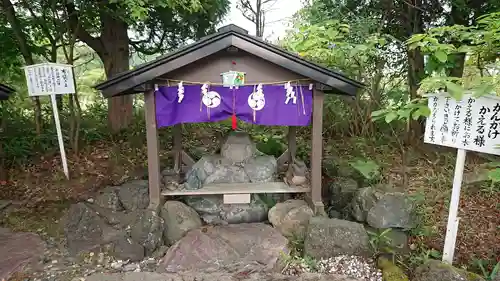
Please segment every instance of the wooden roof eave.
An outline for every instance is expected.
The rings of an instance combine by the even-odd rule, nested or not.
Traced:
[[[145,64],[115,77],[96,86],[96,88],[102,92],[105,97],[110,97],[137,93],[137,87],[152,81],[156,78],[230,47],[233,46],[296,73],[309,78],[333,89],[332,91],[325,91],[325,93],[333,93],[351,96],[355,96],[360,88],[364,88],[364,85],[343,75],[303,59],[278,47],[265,42],[255,37],[245,34],[232,31],[223,33],[217,33],[151,62]]]
[[[2,84],[0,84],[0,100],[7,100],[11,94],[15,92],[16,91],[12,88],[6,85]]]

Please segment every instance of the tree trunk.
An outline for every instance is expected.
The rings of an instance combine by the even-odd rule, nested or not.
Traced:
[[[104,65],[107,78],[109,79],[122,72],[129,70],[129,48],[128,25],[122,20],[114,16],[113,10],[117,9],[115,4],[108,4],[99,11],[101,27],[101,37],[94,37],[81,25],[78,12],[73,2],[67,2],[65,6],[69,17],[69,23],[72,30],[80,40],[84,42],[98,54]],[[108,99],[108,118],[109,126],[112,132],[117,132],[127,127],[131,123],[133,113],[132,108],[133,104],[133,100],[132,96],[121,96]]]
[[[106,76],[109,79],[125,71],[129,70],[129,48],[128,27],[126,23],[107,14],[103,14],[101,17],[101,21],[103,25],[103,29],[102,38],[106,38],[104,45],[105,51],[99,55],[105,67]],[[131,95],[124,96],[114,97],[108,99],[108,119],[110,128],[114,133],[126,128],[131,123],[133,112],[133,99]]]
[[[19,45],[19,48],[25,61],[27,65],[31,65],[35,63],[34,62],[31,51],[29,49],[25,34],[21,25],[16,15],[14,7],[10,0],[2,0],[2,4],[1,8],[13,30],[15,38]],[[41,134],[42,123],[41,104],[38,96],[32,98],[34,105],[35,128],[37,135]]]
[[[425,78],[424,57],[418,48],[413,50],[408,50],[407,54],[408,58],[408,80],[410,96],[410,100],[417,98],[417,94],[421,81]],[[410,20],[407,27],[408,37],[414,34],[424,33],[424,30],[422,20],[421,8],[422,0],[412,0],[412,5],[408,5],[408,13]],[[407,144],[416,142],[418,143],[422,137],[424,132],[424,121],[421,117],[421,120],[413,120],[411,121],[409,130],[407,134]]]

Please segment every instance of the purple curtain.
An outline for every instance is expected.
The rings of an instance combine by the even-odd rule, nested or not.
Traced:
[[[231,117],[234,108],[237,118],[246,122],[262,125],[293,126],[307,126],[310,122],[312,110],[312,92],[307,85],[292,85],[296,101],[295,105],[291,100],[286,105],[287,91],[283,85],[262,85],[262,91],[265,102],[257,98],[250,101],[260,100],[260,103],[252,103],[256,107],[264,105],[261,110],[253,110],[249,104],[249,97],[256,89],[255,85],[240,86],[237,90],[221,86],[209,86],[205,102],[210,108],[202,102],[202,85],[184,85],[183,100],[179,103],[178,86],[162,86],[155,92],[157,127],[170,126],[181,123],[218,122]]]

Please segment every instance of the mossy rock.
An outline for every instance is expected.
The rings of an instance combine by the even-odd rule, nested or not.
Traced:
[[[415,270],[413,281],[465,281],[486,281],[480,275],[460,269],[456,268],[451,265],[436,260],[432,260],[420,266]]]

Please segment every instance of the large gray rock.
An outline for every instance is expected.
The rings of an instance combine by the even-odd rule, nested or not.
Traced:
[[[306,273],[299,276],[288,276],[275,273],[261,273],[257,272],[248,274],[245,272],[238,274],[238,272],[201,272],[195,269],[195,271],[179,273],[162,273],[144,272],[112,273],[97,273],[84,278],[87,281],[171,281],[247,281],[362,281],[365,279],[354,279],[338,275],[330,274],[326,275],[320,274]],[[81,278],[76,278],[72,281],[81,281]]]
[[[256,154],[256,148],[250,137],[248,133],[242,132],[231,132],[224,143],[221,147],[221,155],[225,158],[230,160],[234,163],[240,163],[245,161],[249,159]]]
[[[108,187],[104,189],[103,189],[95,199],[95,204],[101,207],[115,211],[121,211],[124,209],[118,195],[118,191],[117,187]]]
[[[189,231],[197,228],[202,226],[202,222],[197,212],[192,208],[179,201],[167,201],[164,205],[160,212],[160,216],[163,218],[165,223],[164,236],[165,243],[169,244],[173,244],[179,240]]]
[[[245,172],[248,176],[251,182],[269,182],[275,180],[275,176],[277,169],[277,161],[275,157],[266,155],[264,156],[258,156],[251,158],[244,164],[244,168]]]
[[[243,269],[250,265],[255,265],[255,270],[264,271],[269,271],[274,269],[277,263],[278,259],[283,253],[287,253],[287,239],[276,230],[270,226],[263,224],[258,223],[254,224],[243,224],[211,226],[192,230],[170,248],[164,258],[161,262],[159,271],[164,272],[180,272],[190,270],[195,270],[199,272],[206,270],[221,270],[229,268],[233,270]]]
[[[250,182],[250,179],[243,167],[233,165],[224,163],[221,163],[217,165],[216,164],[214,172],[208,175],[203,184],[208,184],[229,183],[246,183]]]
[[[356,221],[365,222],[369,211],[373,208],[380,197],[380,194],[377,193],[374,188],[370,187],[364,187],[366,188],[359,189],[356,193],[351,203],[351,214]]]
[[[357,220],[361,222],[366,222],[371,226],[375,228],[412,228],[414,221],[414,213],[413,215],[414,206],[413,202],[409,197],[409,196],[397,190],[390,186],[380,184],[378,185],[368,187],[358,190],[351,203],[352,216]]]
[[[120,235],[120,231],[108,225],[104,219],[100,217],[98,213],[97,213],[84,203],[78,203],[71,206],[66,215],[64,227],[64,231],[67,242],[68,249],[71,254],[77,254],[82,251],[87,251],[108,243]]]
[[[204,156],[194,164],[186,176],[185,188],[190,190],[199,189],[205,184],[228,183],[241,183],[250,182],[250,179],[242,166],[236,166],[229,160],[220,156],[213,155],[209,156]]]
[[[414,203],[409,197],[402,193],[394,193],[392,194],[385,194],[377,203],[373,208],[371,208],[367,215],[367,223],[371,226],[377,228],[404,228],[408,229],[414,226],[413,223],[413,215]]]
[[[5,228],[0,228],[0,280],[12,280],[8,278],[16,272],[22,271],[25,266],[30,265],[35,265],[40,261],[44,254],[45,244],[41,238],[37,234],[22,232],[13,232]]]
[[[139,209],[144,209],[148,207],[149,203],[149,198],[148,181],[144,180],[136,180],[129,182],[117,187],[119,198],[124,208],[128,211],[133,211]]]
[[[484,281],[484,279],[478,275],[461,269],[456,268],[448,264],[446,264],[436,260],[432,260],[420,266],[414,271],[413,281],[472,281]]]
[[[184,185],[185,188],[191,190],[200,189],[203,185],[207,176],[215,172],[216,168],[216,163],[223,161],[222,157],[218,156],[209,156],[204,156],[194,164],[186,175],[186,181]]]
[[[268,216],[269,222],[285,236],[288,237],[304,237],[310,219],[314,214],[313,210],[309,206],[304,200],[289,200],[282,203],[279,203],[270,209]]]
[[[251,202],[248,204],[223,204],[223,197],[219,195],[203,196],[190,196],[185,199],[186,204],[198,212],[203,220],[207,223],[211,224],[230,223],[230,224],[260,222],[267,220],[268,206],[264,201],[260,199],[259,195],[253,194],[251,198]]]
[[[309,222],[304,244],[304,250],[305,254],[316,259],[333,257],[340,255],[353,255],[364,256],[369,255],[369,238],[367,233],[362,224],[343,220],[318,217],[312,217]]]
[[[352,200],[355,194],[359,190],[358,182],[354,179],[342,177],[336,177],[332,179],[332,182],[328,185],[329,196],[328,200],[331,208],[340,212],[342,212],[349,204]]]
[[[163,231],[165,226],[163,218],[162,218],[153,211],[149,210],[145,210],[138,218],[132,227],[130,232],[131,238],[137,242],[145,248],[145,255],[151,255],[159,246],[163,245]]]
[[[145,251],[144,247],[129,237],[125,236],[121,236],[115,240],[112,244],[111,253],[115,258],[123,260],[138,261],[143,260],[145,255]]]

